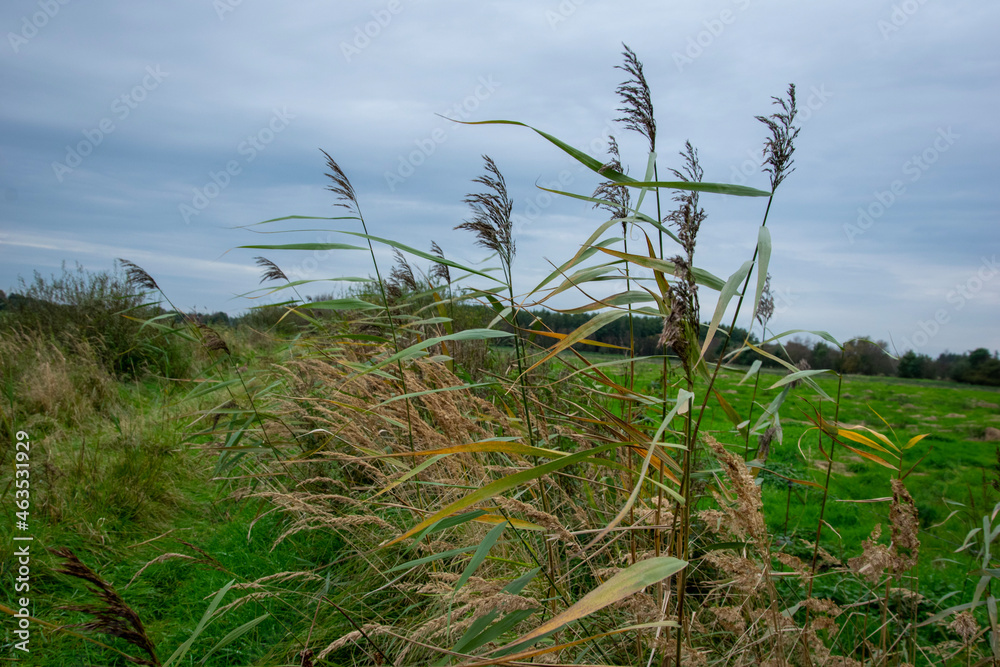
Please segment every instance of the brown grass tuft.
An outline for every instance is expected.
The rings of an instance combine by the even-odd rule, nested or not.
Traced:
[[[863,550],[862,555],[848,560],[848,565],[853,572],[864,577],[873,583],[877,583],[885,570],[891,566],[894,561],[893,554],[889,548],[876,541],[881,537],[882,529],[881,524],[877,524],[873,530],[868,540],[864,540],[862,544]]]
[[[919,525],[918,513],[913,499],[901,480],[892,479],[893,499],[889,514],[892,536],[892,548],[894,557],[893,572],[898,574],[911,568],[916,565],[918,559],[920,542],[918,537]]]
[[[979,626],[973,614],[968,611],[963,611],[955,616],[954,620],[948,625],[949,629],[956,633],[962,640],[963,644],[969,644],[976,636],[979,632]]]
[[[721,503],[723,510],[729,518],[731,530],[741,538],[748,536],[752,538],[762,550],[766,549],[768,535],[762,512],[763,505],[760,488],[756,484],[752,475],[742,459],[731,454],[713,437],[706,435],[705,440],[714,453],[730,481],[736,496],[735,507],[728,503]]]

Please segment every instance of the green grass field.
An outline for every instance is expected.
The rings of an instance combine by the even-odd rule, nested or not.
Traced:
[[[312,572],[331,586],[354,587],[367,575],[356,554],[343,559],[344,542],[335,533],[296,533],[271,550],[287,523],[263,501],[232,500],[231,493],[245,484],[216,471],[220,453],[204,449],[213,438],[202,434],[198,418],[214,407],[211,400],[183,400],[190,390],[187,383],[149,379],[143,383],[116,384],[114,405],[75,421],[55,404],[52,414],[36,413],[25,427],[34,433],[39,482],[32,524],[39,572],[33,582],[35,616],[53,623],[82,622],[87,617],[60,609],[88,596],[79,583],[51,573],[60,560],[39,550],[67,546],[103,578],[112,583],[141,616],[149,633],[162,646],[179,646],[191,633],[216,591],[228,581],[248,582],[280,572]],[[1000,391],[938,382],[852,376],[843,380],[841,422],[868,426],[901,443],[918,434],[929,434],[904,455],[908,486],[918,507],[921,529],[921,559],[915,571],[921,593],[932,601],[958,589],[968,593],[975,584],[973,554],[955,554],[965,535],[997,501],[997,444],[982,440],[987,427],[1000,423]],[[843,450],[835,452],[823,546],[843,562],[854,556],[877,522],[887,526],[890,470]],[[247,602],[210,625],[198,639],[195,654],[202,655],[235,628],[265,616],[237,645],[223,646],[207,664],[271,664],[294,637],[288,634],[302,616],[280,601]],[[782,441],[771,445],[765,468],[786,477],[823,483],[827,471],[808,417],[821,407],[830,420],[830,406],[805,384],[793,390],[782,411]],[[765,515],[776,546],[808,560],[809,550],[801,540],[814,540],[822,491],[761,471]],[[44,647],[22,664],[52,664],[51,655],[65,656],[63,664],[119,664],[106,651],[66,633],[43,633]],[[744,379],[746,369],[723,369],[716,387],[740,415],[748,414],[757,378]],[[747,443],[719,409],[707,413],[704,429],[742,457]],[[662,368],[660,361],[639,361],[636,367],[636,391],[654,394]],[[783,374],[764,369],[757,382],[754,414],[760,414],[779,390],[769,389]],[[851,588],[840,579],[818,577],[814,595],[843,598]],[[837,395],[836,379],[822,374],[814,379],[828,395]],[[624,382],[623,365],[603,367],[610,376]],[[620,359],[612,356],[587,354],[596,365]],[[752,436],[747,457],[753,459],[758,437]],[[133,584],[125,586],[147,565]]]
[[[903,466],[908,475],[924,529],[944,520],[963,503],[976,521],[1000,499],[993,482],[1000,483],[999,443],[984,440],[987,427],[1000,428],[1000,390],[939,381],[863,376],[845,376],[838,419],[845,424],[866,426],[902,445],[915,435],[928,434],[911,449],[905,450]],[[890,497],[889,479],[895,472],[843,449],[835,451],[831,486],[833,514],[828,516],[848,544],[859,544],[877,522],[886,523],[887,504],[846,502]],[[766,467],[784,476],[822,483],[826,473],[826,460],[819,450],[813,420],[821,408],[825,419],[834,419],[831,405],[806,385],[796,387],[782,409],[782,443],[771,445]],[[769,525],[780,532],[787,522],[789,533],[801,534],[807,526],[814,533],[818,510],[810,487],[787,484],[783,479],[762,472]],[[746,378],[747,368],[725,368],[719,376],[716,388],[739,415],[748,415],[753,402],[755,417],[760,415],[781,389],[768,389],[786,374],[773,369],[761,369],[759,382]],[[721,410],[709,411],[703,427],[740,455],[749,447],[749,459],[754,458],[758,437],[744,438]],[[657,360],[639,361],[636,368],[636,391],[649,393],[658,386],[662,363]],[[959,526],[960,515],[956,515],[953,531],[944,531],[955,541],[927,545],[939,557],[960,546],[970,525]],[[816,382],[831,398],[837,395],[837,379],[830,374],[814,376]],[[589,353],[584,356],[596,363],[617,360],[615,356]],[[792,501],[787,500],[790,485]]]

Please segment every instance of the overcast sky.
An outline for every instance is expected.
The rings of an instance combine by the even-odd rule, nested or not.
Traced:
[[[470,214],[463,202],[488,153],[501,168],[515,201],[517,244],[515,287],[524,292],[570,255],[606,217],[582,201],[549,198],[536,183],[590,195],[599,180],[530,130],[511,126],[462,126],[441,118],[521,120],[603,159],[608,134],[617,136],[632,176],[641,176],[647,160],[645,139],[616,125],[623,41],[639,55],[652,90],[661,176],[679,165],[677,154],[687,139],[699,149],[706,180],[769,188],[757,165],[767,130],[753,116],[773,113],[772,99],[796,83],[802,129],[795,156],[797,170],[780,186],[768,220],[775,246],[770,269],[778,308],[771,327],[827,330],[842,340],[864,334],[936,356],[942,350],[1000,349],[1000,190],[997,186],[1000,128],[1000,4],[980,1],[856,0],[822,3],[751,0],[610,3],[582,0],[539,2],[252,2],[248,0],[178,0],[171,3],[50,0],[5,0],[0,12],[0,289],[16,288],[18,276],[59,273],[63,261],[94,271],[113,270],[115,257],[127,258],[149,271],[178,307],[239,313],[253,304],[237,295],[256,289],[260,274],[252,259],[259,251],[233,249],[241,244],[339,240],[324,233],[258,236],[236,227],[285,215],[337,216],[320,147],[336,158],[354,185],[371,233],[427,249],[432,239],[457,261],[478,262],[485,256],[467,233],[452,230]],[[767,199],[702,196],[708,215],[699,239],[695,263],[724,278],[750,258]],[[330,253],[263,252],[294,278],[366,276],[373,272],[366,252]],[[702,295],[703,319],[710,317],[714,298]],[[585,301],[579,294],[559,302],[562,307]],[[361,231],[350,222],[331,227]]]

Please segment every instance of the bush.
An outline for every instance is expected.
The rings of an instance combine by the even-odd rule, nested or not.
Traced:
[[[61,275],[46,279],[36,271],[30,285],[21,277],[18,292],[4,297],[0,303],[0,331],[10,332],[19,331],[49,340],[64,350],[72,351],[81,343],[91,348],[99,364],[109,373],[120,378],[135,378],[150,372],[175,377],[185,374],[191,357],[180,342],[154,329],[142,326],[142,322],[157,314],[157,308],[143,303],[143,296],[134,292],[122,275],[105,272],[89,273],[78,265],[74,271],[68,270],[64,263]]]

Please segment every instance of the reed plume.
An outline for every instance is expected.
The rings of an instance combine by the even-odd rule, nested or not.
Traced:
[[[127,260],[119,258],[117,261],[125,269],[128,284],[144,289],[159,290],[159,286],[149,273],[137,265]]]
[[[627,45],[623,44],[624,64],[615,67],[626,72],[630,78],[618,86],[616,92],[622,100],[623,106],[617,109],[625,115],[615,121],[623,123],[627,129],[634,130],[648,139],[650,152],[655,151],[656,139],[656,123],[654,117],[650,89],[643,72],[643,66],[635,54]]]
[[[430,269],[429,275],[432,280],[439,280],[450,286],[452,281],[448,265],[436,261]],[[435,255],[443,260],[445,257],[443,251],[437,243],[432,240],[431,245],[431,254]]]
[[[613,218],[623,219],[621,223],[624,232],[627,224],[624,218],[629,217],[631,206],[631,196],[629,187],[612,181],[603,181],[595,190],[592,197],[598,199],[603,199],[607,202],[594,204],[594,208],[603,209],[609,212]],[[608,151],[610,158],[597,173],[601,174],[608,170],[624,174],[625,171],[621,162],[619,146],[614,136],[610,136]]]
[[[483,156],[487,173],[472,181],[484,186],[489,191],[484,193],[475,193],[467,195],[463,201],[473,209],[473,217],[454,228],[473,232],[477,238],[477,244],[497,252],[508,269],[516,253],[511,216],[513,204],[508,194],[505,181],[494,161],[488,156]]]
[[[263,257],[258,256],[254,258],[256,264],[264,270],[259,284],[269,281],[278,280],[283,280],[287,282],[289,280],[285,273],[273,262]]]
[[[396,262],[390,272],[389,278],[386,285],[395,296],[402,294],[405,290],[414,291],[418,290],[418,284],[413,269],[405,257],[398,249],[394,249],[393,252]]]
[[[84,581],[91,593],[99,597],[100,603],[92,604],[65,606],[66,610],[80,612],[94,617],[93,621],[72,626],[117,637],[140,649],[150,656],[150,661],[133,656],[126,656],[128,660],[136,664],[158,667],[161,663],[157,657],[153,643],[149,638],[138,614],[124,601],[111,584],[105,581],[88,567],[68,548],[50,549],[50,552],[64,560],[62,568],[55,571],[59,574],[64,574]]]
[[[798,136],[800,128],[793,125],[797,114],[795,91],[795,85],[790,83],[787,93],[787,99],[772,97],[773,103],[781,108],[781,112],[774,113],[769,116],[756,116],[757,120],[765,124],[771,132],[771,136],[766,142],[763,150],[764,164],[764,171],[770,175],[772,193],[784,179],[794,171],[792,156],[794,152],[794,141]]]
[[[349,180],[343,171],[333,158],[325,151],[320,149],[327,160],[327,166],[331,173],[324,174],[331,179],[333,183],[326,188],[337,195],[339,202],[333,205],[346,208],[353,211],[359,215],[358,204],[355,192]]]

